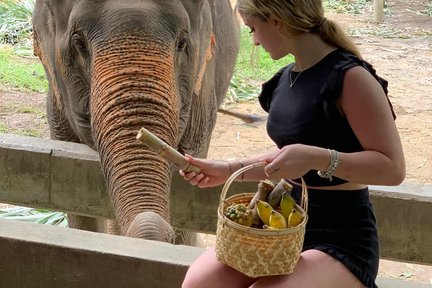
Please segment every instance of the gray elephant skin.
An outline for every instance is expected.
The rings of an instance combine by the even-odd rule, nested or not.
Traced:
[[[34,52],[40,59],[44,67],[49,84],[47,99],[48,122],[52,139],[83,143],[98,151],[116,219],[112,225],[107,225],[105,221],[74,215],[68,215],[70,227],[94,231],[113,233],[134,237],[174,243],[175,234],[170,222],[169,199],[174,169],[171,164],[139,143],[135,136],[142,126],[181,152],[201,157],[207,156],[211,134],[215,124],[217,111],[228,89],[239,47],[239,29],[236,17],[228,0],[41,0],[36,0],[33,16],[34,36]]]

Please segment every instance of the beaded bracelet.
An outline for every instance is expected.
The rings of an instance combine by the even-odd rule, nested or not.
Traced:
[[[330,162],[326,170],[324,171],[317,171],[318,177],[319,175],[322,179],[323,178],[329,179],[330,183],[333,180],[332,175],[335,170],[336,170],[340,163],[340,155],[338,151],[329,149],[328,150],[330,154]]]

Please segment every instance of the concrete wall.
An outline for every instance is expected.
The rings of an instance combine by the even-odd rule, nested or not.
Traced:
[[[113,214],[105,188],[104,180],[100,171],[98,154],[84,145],[27,137],[0,134],[0,202],[76,213],[89,216],[112,218]],[[381,239],[381,257],[391,259],[428,264],[432,263],[432,220],[429,216],[432,210],[432,185],[423,185],[405,184],[398,187],[371,187],[371,194],[376,213]],[[171,197],[171,206],[173,225],[179,228],[209,233],[214,233],[216,225],[216,209],[218,205],[221,187],[212,188],[204,191],[187,184],[175,173],[173,181]],[[230,190],[230,194],[241,192],[252,192],[256,190],[256,183],[234,183]]]
[[[179,287],[189,265],[202,251],[202,249],[184,246],[176,246],[165,243],[108,235],[52,226],[0,219],[0,287],[23,288],[95,288],[99,287],[108,288],[158,288],[170,288]]]
[[[189,266],[204,250],[200,248],[177,245],[96,233],[52,226],[0,219],[0,287],[23,288],[119,288],[174,288],[181,287],[181,283]],[[428,285],[393,279],[378,277],[377,283],[380,288],[432,288]]]

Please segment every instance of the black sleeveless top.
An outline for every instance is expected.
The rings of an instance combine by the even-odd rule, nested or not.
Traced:
[[[387,81],[379,77],[372,65],[365,61],[359,59],[352,54],[342,49],[337,49],[326,56],[318,63],[298,75],[299,72],[292,72],[292,78],[297,80],[291,89],[289,75],[293,67],[293,63],[283,68],[269,80],[263,84],[261,93],[258,99],[263,109],[268,112],[267,131],[270,137],[279,148],[291,144],[298,143],[332,149],[342,152],[357,152],[363,149],[345,117],[340,112],[336,104],[341,94],[345,72],[349,69],[356,66],[362,66],[372,74],[382,86],[387,96]],[[319,177],[316,170],[311,170],[304,177],[306,184],[312,186],[330,186],[348,182],[334,176],[332,181]],[[390,106],[395,119],[395,116],[391,103],[387,97]]]

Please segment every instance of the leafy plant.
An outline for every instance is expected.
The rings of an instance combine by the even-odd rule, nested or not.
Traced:
[[[66,214],[62,212],[55,212],[43,209],[39,209],[22,207],[17,207],[13,207],[0,209],[0,218],[12,220],[17,220],[43,224],[56,226],[67,227],[68,225]]]
[[[432,0],[429,0],[427,4],[426,2],[426,6],[425,9],[421,11],[421,13],[430,17],[432,17]]]
[[[34,0],[22,0],[18,1],[10,0],[0,0],[0,43],[15,44],[25,42],[30,43],[30,36],[32,32],[32,24],[31,19],[32,13],[34,6]]]

